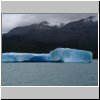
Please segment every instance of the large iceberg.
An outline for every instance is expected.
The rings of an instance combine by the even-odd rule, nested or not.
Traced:
[[[72,49],[68,48],[58,48],[48,53],[37,54],[35,53],[18,53],[12,52],[6,53],[2,53],[2,62],[36,62],[34,61],[42,62],[40,61],[45,62],[86,62],[88,63],[92,61],[92,52],[83,50]]]

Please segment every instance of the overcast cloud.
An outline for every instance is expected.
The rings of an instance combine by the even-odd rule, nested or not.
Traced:
[[[19,26],[26,26],[31,24],[38,23],[43,21],[47,21],[51,24],[49,25],[59,25],[61,23],[68,23],[72,21],[78,20],[84,18],[86,18],[90,16],[95,16],[97,17],[98,15],[94,13],[93,14],[91,13],[89,14],[2,14],[2,33],[6,33],[10,31],[12,29]]]

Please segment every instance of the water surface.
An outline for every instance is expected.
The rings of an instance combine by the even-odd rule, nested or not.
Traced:
[[[2,86],[97,86],[98,84],[98,62],[97,60],[93,60],[92,63],[59,63],[41,62],[37,63],[39,62],[20,63],[2,63],[1,74],[1,82]]]

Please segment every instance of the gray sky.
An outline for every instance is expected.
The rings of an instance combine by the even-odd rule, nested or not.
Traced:
[[[68,23],[72,21],[78,20],[84,18],[86,18],[90,16],[95,16],[97,17],[98,15],[94,13],[90,13],[89,15],[89,13],[85,14],[85,13],[80,14],[72,13],[74,14],[70,14],[66,13],[68,14],[2,14],[2,33],[6,33],[10,31],[12,29],[19,26],[26,26],[31,24],[38,23],[42,21],[47,21],[51,24],[49,25],[59,25],[61,23]]]

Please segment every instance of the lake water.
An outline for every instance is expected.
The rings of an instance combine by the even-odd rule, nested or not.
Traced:
[[[36,63],[38,62],[28,63],[2,63],[1,74],[1,82],[2,86],[97,86],[98,84],[98,60],[93,60],[92,63],[56,63],[42,62]]]

